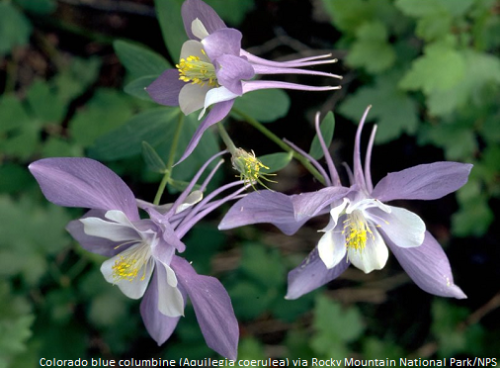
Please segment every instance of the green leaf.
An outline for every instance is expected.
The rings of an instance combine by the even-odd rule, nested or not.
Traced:
[[[316,299],[316,304],[314,310],[314,316],[313,325],[316,332],[310,341],[311,346],[317,354],[326,355],[337,359],[347,355],[348,351],[345,344],[354,341],[361,336],[364,329],[360,313],[356,307],[352,306],[344,310],[338,303],[320,294]]]
[[[9,287],[7,283],[3,281],[0,285],[0,300],[2,301],[0,317],[0,363],[10,361],[14,356],[27,351],[26,342],[32,335],[31,329],[35,318],[33,314],[29,314],[24,310],[16,310],[20,300],[10,293]],[[22,304],[26,303],[23,299]]]
[[[243,250],[242,262],[240,268],[242,272],[250,278],[269,288],[274,288],[283,284],[283,279],[285,272],[285,270],[279,254],[276,250],[269,250],[260,244],[256,243],[247,243]]]
[[[175,108],[167,108],[161,107],[142,112],[133,117],[120,127],[97,139],[89,151],[89,155],[97,159],[104,160],[115,160],[133,156],[139,154],[142,149],[142,142],[145,141],[154,147],[160,143],[172,139],[173,132],[179,113],[179,109]]]
[[[417,1],[409,0],[396,0],[395,5],[401,11],[406,15],[414,17],[423,17],[439,13],[445,12],[445,8],[443,8],[438,0],[421,0]]]
[[[254,1],[250,0],[226,1],[228,0],[207,0],[206,3],[212,7],[222,19],[236,26],[240,24],[244,20],[247,13],[254,8]]]
[[[444,116],[451,113],[459,107],[470,108],[471,102],[478,106],[483,105],[485,100],[494,90],[498,91],[500,86],[500,60],[493,56],[485,53],[481,53],[471,50],[464,50],[461,54],[465,63],[466,70],[465,76],[456,87],[448,90],[435,90],[428,94],[427,103],[430,114],[437,116]]]
[[[13,130],[29,123],[31,119],[29,117],[21,103],[14,95],[7,94],[0,97],[0,133],[9,132],[7,131]]]
[[[126,315],[126,298],[114,288],[111,291],[108,284],[108,290],[91,299],[89,314],[89,318],[92,323],[99,327],[111,326],[117,324],[115,323]]]
[[[70,121],[69,128],[72,138],[78,143],[84,147],[88,147],[94,143],[98,138],[110,132],[124,124],[132,115],[132,107],[130,103],[130,99],[122,93],[109,89],[98,89],[92,98],[87,104],[77,111],[73,119]]]
[[[447,124],[443,123],[433,126],[428,125],[420,129],[418,139],[418,143],[421,145],[430,143],[436,146],[443,148],[445,152],[445,156],[447,160],[458,161],[463,161],[469,159],[477,149],[477,141],[474,132],[470,129],[469,122],[462,122],[458,121],[452,124]]]
[[[29,88],[27,94],[27,100],[35,116],[43,122],[46,123],[60,123],[65,115],[67,106],[64,100],[59,99],[57,95],[47,82],[40,80],[36,80]]]
[[[292,152],[288,153],[278,152],[280,153],[276,153],[260,156],[257,158],[266,166],[270,168],[268,169],[263,168],[261,171],[265,173],[274,173],[279,171],[288,165],[291,160],[293,156]]]
[[[239,110],[261,122],[265,123],[274,121],[285,116],[288,112],[290,105],[290,99],[286,93],[280,89],[267,89],[263,90],[259,90],[248,93],[236,99],[234,105],[234,110]]]
[[[334,132],[335,124],[335,119],[333,114],[330,110],[323,119],[321,123],[320,128],[321,134],[325,142],[327,148],[329,147],[332,141]],[[321,159],[325,155],[321,147],[319,139],[317,133],[312,142],[309,152],[310,155],[317,160]]]
[[[441,357],[446,357],[453,356],[464,349],[466,340],[465,341],[464,331],[458,328],[459,323],[464,321],[468,314],[467,309],[455,306],[445,301],[439,299],[435,299],[432,305],[432,321],[431,330],[438,340],[439,349],[438,354]]]
[[[61,100],[68,102],[83,93],[88,86],[95,81],[99,73],[101,62],[98,57],[93,57],[86,59],[72,58],[71,61],[61,67],[61,71],[51,81],[57,89],[58,95]]]
[[[375,85],[359,88],[357,92],[347,98],[337,110],[343,115],[354,121],[359,121],[363,112],[368,105],[373,105],[366,121],[376,120],[378,127],[376,139],[376,143],[384,143],[397,138],[404,133],[411,135],[415,134],[418,126],[418,112],[416,102],[405,93],[397,88],[397,82],[399,79],[400,73],[396,71],[375,78]]]
[[[366,21],[372,19],[373,14],[373,10],[365,1],[359,0],[340,1],[336,0],[322,0],[324,6],[330,16],[335,27],[345,32],[353,33]]]
[[[387,41],[388,33],[386,25],[379,21],[372,21],[363,24],[356,32],[357,40],[352,46],[346,58],[346,62],[353,67],[364,67],[368,73],[376,74],[388,69],[393,65],[396,59],[396,55],[392,47]],[[371,57],[376,54],[376,58]]]
[[[135,79],[129,83],[124,87],[124,91],[129,94],[135,97],[148,101],[153,101],[149,95],[146,91],[145,88],[151,84],[159,76],[145,76]]]
[[[436,13],[434,13],[421,19],[417,22],[416,35],[428,42],[430,41],[434,41],[444,36],[449,33],[452,25],[452,19],[450,16]]]
[[[142,45],[133,43],[126,41],[118,40],[113,43],[114,49],[120,60],[127,70],[135,78],[146,76],[159,75],[167,69],[173,68],[162,56]]]
[[[11,193],[11,194],[23,191],[34,183],[31,175],[25,167],[12,163],[6,163],[1,165],[0,166],[0,193]]]
[[[172,59],[176,63],[180,58],[180,54],[183,43],[188,40],[184,27],[181,15],[181,6],[184,0],[155,0],[155,4],[157,16],[161,29],[164,41],[167,48]]]
[[[57,5],[54,0],[16,0],[14,1],[26,10],[34,13],[42,15],[46,15],[52,13],[56,9]]]
[[[488,198],[485,194],[480,181],[472,178],[467,184],[458,191],[457,196],[460,205],[460,209],[452,215],[452,234],[463,237],[468,236],[483,236],[488,230],[489,226],[494,219],[494,215],[488,204]],[[475,165],[473,173],[478,169]]]
[[[8,2],[1,1],[0,4],[0,56],[8,54],[14,47],[28,44],[32,28],[31,24],[27,18]]]
[[[447,91],[455,87],[464,79],[466,70],[466,64],[463,55],[446,42],[435,42],[425,47],[424,56],[417,58],[412,64],[411,68],[398,85],[402,88],[408,90],[421,90],[427,95],[437,91]]]
[[[62,139],[54,137],[50,137],[47,141],[45,141],[42,147],[41,152],[42,157],[83,157],[83,151],[80,147]]]
[[[142,143],[142,152],[143,158],[147,166],[151,171],[161,173],[165,173],[167,169],[165,164],[160,157],[153,147],[144,140]]]

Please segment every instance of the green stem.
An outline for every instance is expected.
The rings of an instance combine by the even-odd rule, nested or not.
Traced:
[[[284,151],[292,153],[293,157],[297,160],[319,181],[324,185],[326,185],[325,180],[321,174],[317,170],[309,161],[308,159],[296,151],[258,121],[252,117],[244,113],[239,110],[233,108],[232,111],[238,115],[247,122],[284,150]]]
[[[184,121],[184,114],[180,113],[173,139],[172,144],[166,166],[166,170],[164,175],[160,184],[153,203],[155,205],[159,205],[160,201],[165,189],[167,184],[170,180],[172,175],[174,161],[180,135]]]
[[[227,132],[222,123],[220,122],[216,125],[218,125],[219,133],[229,152],[233,155],[237,149]]]

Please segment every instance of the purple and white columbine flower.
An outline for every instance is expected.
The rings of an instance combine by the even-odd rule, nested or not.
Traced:
[[[165,70],[146,90],[154,101],[166,106],[179,106],[185,115],[200,110],[199,119],[203,117],[208,107],[213,106],[205,119],[198,127],[179,162],[187,158],[197,145],[203,133],[207,128],[223,119],[229,112],[236,98],[245,93],[261,89],[278,88],[312,91],[323,91],[341,88],[337,86],[316,87],[277,81],[252,80],[256,75],[275,74],[304,74],[340,78],[340,76],[323,72],[300,69],[304,67],[336,62],[329,54],[282,62],[269,61],[255,56],[241,49],[242,34],[236,29],[228,28],[222,20],[212,8],[200,0],[186,0],[182,6],[182,15],[186,32],[189,38],[183,45],[179,62],[176,69]]]
[[[156,206],[136,199],[127,185],[112,171],[98,162],[88,158],[49,158],[34,162],[29,167],[39,184],[43,193],[48,200],[60,206],[90,208],[81,219],[70,222],[66,229],[88,251],[110,257],[101,265],[101,271],[106,281],[118,286],[127,297],[134,299],[143,298],[140,307],[142,318],[149,333],[160,346],[170,337],[184,312],[184,308],[188,295],[191,300],[200,326],[208,346],[228,359],[236,359],[239,334],[238,324],[228,294],[220,282],[212,277],[199,275],[187,261],[174,254],[185,250],[185,246],[181,240],[185,233],[204,216],[222,204],[238,196],[246,188],[241,188],[221,199],[213,200],[215,196],[232,187],[241,186],[241,182],[232,183],[220,188],[203,198],[202,193],[218,166],[212,171],[199,190],[191,192],[196,182],[211,161],[220,155],[220,153],[208,161],[200,170],[186,189],[172,205]],[[138,206],[149,214],[150,219],[140,219]]]
[[[228,229],[248,224],[268,222],[274,224],[287,234],[294,234],[310,217],[330,213],[329,224],[320,231],[324,233],[315,248],[305,260],[288,274],[288,290],[286,298],[295,299],[323,285],[339,276],[351,263],[366,273],[383,268],[388,260],[388,247],[396,257],[403,268],[420,288],[432,294],[461,299],[467,296],[454,283],[449,262],[440,245],[426,229],[425,225],[419,216],[405,209],[384,204],[389,201],[401,199],[415,199],[428,200],[440,198],[462,187],[467,181],[472,165],[453,162],[438,162],[420,165],[389,174],[373,187],[370,171],[370,162],[376,127],[372,131],[367,150],[363,170],[360,154],[360,140],[363,127],[369,108],[362,117],[356,134],[354,154],[354,171],[349,173],[351,184],[349,188],[341,186],[338,174],[320,132],[318,114],[316,118],[316,128],[325,156],[329,174],[307,153],[290,143],[293,147],[307,157],[323,176],[328,186],[316,192],[290,196],[268,191],[252,193],[235,203],[219,225],[219,229]]]

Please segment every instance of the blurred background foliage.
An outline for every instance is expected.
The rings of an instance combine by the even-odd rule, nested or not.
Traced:
[[[468,184],[457,193],[437,201],[399,203],[421,215],[448,253],[458,283],[470,298],[461,302],[434,297],[419,290],[392,258],[384,270],[366,275],[353,268],[324,288],[294,301],[284,300],[287,273],[314,247],[325,218],[312,221],[294,237],[286,237],[270,226],[247,227],[222,233],[215,229],[222,212],[196,227],[188,236],[186,255],[198,272],[218,276],[229,291],[241,327],[240,358],[288,357],[293,358],[382,358],[498,357],[500,346],[500,227],[495,214],[500,210],[500,2],[496,0],[242,0],[236,1],[208,0],[222,18],[242,31],[245,49],[271,59],[331,52],[340,62],[328,70],[344,75],[342,91],[331,93],[267,91],[245,95],[235,106],[301,147],[310,148],[314,133],[311,125],[315,111],[335,111],[336,122],[331,151],[337,163],[351,162],[355,125],[367,105],[374,105],[368,119],[379,125],[372,170],[375,179],[413,165],[446,159],[475,164]],[[190,307],[171,340],[158,348],[141,323],[137,302],[130,300],[104,281],[98,269],[103,258],[82,250],[64,230],[67,223],[82,214],[81,210],[61,208],[46,202],[26,166],[41,157],[86,156],[103,161],[125,179],[139,198],[152,201],[180,114],[179,108],[158,107],[142,90],[165,69],[176,63],[185,36],[180,15],[181,0],[133,0],[121,1],[71,0],[0,0],[0,367],[35,367],[39,358],[167,358],[215,356],[206,346]],[[267,164],[281,169],[274,189],[291,194],[321,188],[306,171],[234,115],[229,120],[228,130],[237,144],[257,152]],[[217,134],[208,131],[193,156],[175,168],[168,189],[174,195],[219,146]],[[185,117],[177,158],[197,125],[196,116]],[[228,166],[215,183],[232,180],[234,175]],[[307,78],[287,77],[289,81],[307,83]]]

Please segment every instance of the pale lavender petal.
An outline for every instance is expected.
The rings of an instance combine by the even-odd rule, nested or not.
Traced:
[[[261,58],[250,53],[244,50],[240,50],[240,56],[245,56],[248,60],[254,64],[264,65],[278,67],[286,67],[290,68],[297,67],[304,67],[318,65],[329,64],[337,62],[337,59],[331,59],[332,54],[327,54],[286,61],[273,61]],[[328,59],[326,60],[318,60],[320,59]]]
[[[182,287],[187,293],[192,302],[198,322],[207,344],[212,349],[228,359],[236,360],[239,335],[239,329],[229,296],[220,282],[213,277],[198,275],[191,265],[185,260],[179,257],[175,256],[171,265],[176,273],[179,282]]]
[[[88,251],[105,256],[111,257],[127,248],[123,247],[119,249],[114,248],[119,244],[104,238],[90,236],[85,233],[83,223],[79,220],[74,220],[69,223],[66,228],[71,235],[82,247]],[[88,217],[95,217],[105,219],[104,215],[105,211],[95,210],[90,210],[81,219]]]
[[[371,159],[373,146],[377,129],[377,125],[374,125],[371,133],[365,157],[365,177],[367,189],[370,194],[373,190],[373,184],[371,176]]]
[[[211,126],[215,124],[223,119],[227,116],[233,105],[234,100],[230,100],[221,102],[213,106],[211,110],[195,132],[184,153],[181,158],[177,163],[177,164],[185,160],[193,151],[196,147],[204,132]]]
[[[153,100],[158,103],[163,105],[170,106],[179,106],[179,95],[181,90],[187,83],[179,79],[179,71],[176,69],[169,69],[164,72],[152,83],[146,88],[146,91]]]
[[[162,236],[164,242],[159,242],[157,246],[153,249],[153,253],[154,257],[160,260],[166,264],[170,264],[170,261],[174,253],[174,249],[176,249],[180,252],[185,252],[185,244],[179,239],[175,233],[173,226],[169,223],[169,217],[164,215],[157,211],[153,208],[149,207],[146,210],[150,216],[151,220],[160,228],[163,235]]]
[[[140,220],[134,196],[130,189],[114,172],[95,160],[84,158],[47,158],[35,162],[29,165],[29,169],[38,182],[45,197],[50,201],[61,206],[106,210],[122,210],[131,221]]]
[[[241,95],[243,91],[241,80],[251,79],[255,75],[255,71],[249,62],[237,56],[229,55],[224,55],[216,59],[217,67],[218,65],[217,78],[219,84],[225,87],[234,94]]]
[[[292,202],[296,220],[298,221],[310,218],[320,213],[324,209],[334,202],[343,198],[355,188],[337,187],[326,187],[316,192],[304,193],[292,196],[290,201]]]
[[[432,294],[445,297],[453,297],[459,299],[463,299],[467,297],[460,288],[454,284],[451,268],[447,257],[442,248],[430,233],[426,232],[424,241],[421,246],[412,248],[402,248],[396,245],[386,236],[381,232],[387,244],[403,268],[418,286],[425,291]]]
[[[176,327],[180,317],[167,317],[158,310],[158,302],[159,298],[158,293],[158,273],[155,272],[151,280],[151,282],[142,300],[140,308],[141,315],[146,328],[151,337],[156,341],[158,345],[162,345],[172,334]]]
[[[202,44],[207,55],[212,62],[216,60],[223,55],[232,55],[237,57],[243,60],[240,56],[241,42],[242,36],[241,32],[235,29],[230,28],[226,28],[217,31],[211,34],[207,37],[202,40]]]
[[[291,235],[297,231],[309,218],[305,218],[301,221],[296,221],[294,207],[290,197],[281,193],[264,190],[265,191],[252,192],[234,204],[224,217],[218,227],[221,230],[225,230],[256,223],[270,223],[274,225],[287,235]]]
[[[340,76],[326,72],[318,71],[303,69],[296,68],[278,67],[269,66],[252,64],[256,74],[266,75],[267,74],[296,74],[321,76],[325,77],[334,78],[340,78]]]
[[[227,28],[225,24],[215,11],[209,6],[202,1],[198,0],[188,0],[183,3],[181,11],[185,29],[187,34],[190,39],[198,39],[192,32],[191,28],[193,20],[198,19],[202,22],[208,33],[212,33],[220,29]]]
[[[340,179],[327,146],[326,145],[325,141],[320,128],[320,112],[317,112],[315,116],[315,126],[316,132],[326,160],[330,175],[330,179],[332,183],[332,185],[339,186],[341,185]]]
[[[296,268],[289,272],[288,277],[288,287],[286,299],[296,299],[303,295],[312,291],[322,286],[336,278],[346,270],[350,263],[346,258],[343,259],[334,267],[328,270],[319,256],[317,248],[315,248],[303,262]]]
[[[256,81],[242,81],[243,87],[243,93],[249,92],[262,89],[289,89],[293,90],[316,91],[321,91],[336,90],[342,88],[339,86],[311,86],[292,83],[279,81],[254,80]]]
[[[373,197],[385,202],[398,199],[411,199],[430,200],[440,198],[459,189],[466,183],[473,165],[454,162],[434,162],[436,163],[418,165],[398,172],[390,173],[377,184],[371,194]]]
[[[362,130],[367,116],[372,106],[368,106],[365,110],[361,119],[356,133],[355,142],[353,162],[354,179],[356,184],[363,190],[367,190],[365,179],[363,172],[363,168],[361,162],[360,143]]]

